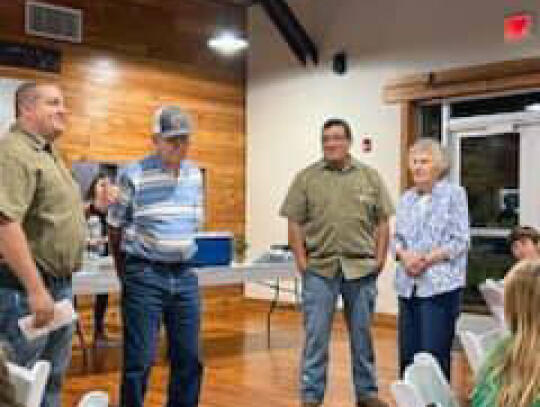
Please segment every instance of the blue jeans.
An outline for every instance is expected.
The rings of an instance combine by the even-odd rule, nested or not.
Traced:
[[[398,331],[399,361],[400,376],[402,377],[405,369],[413,360],[415,354],[419,352],[427,352],[432,354],[438,362],[448,380],[450,380],[451,362],[451,348],[455,333],[455,326],[460,310],[462,289],[458,289],[446,293],[424,298],[414,296],[407,298],[399,297]]]
[[[326,386],[328,359],[328,352],[335,306],[338,295],[341,294],[344,302],[344,312],[349,334],[351,352],[353,381],[357,398],[377,393],[375,362],[370,329],[376,298],[376,275],[371,275],[353,280],[345,280],[341,272],[333,278],[325,278],[307,269],[303,277],[302,288],[305,340],[301,364],[300,388],[302,401],[309,402],[322,403]]]
[[[73,324],[63,327],[43,337],[38,338],[33,341],[27,341],[18,326],[18,319],[30,313],[27,294],[22,287],[18,288],[11,284],[3,284],[7,281],[15,278],[9,271],[3,270],[0,273],[0,341],[7,343],[12,354],[12,361],[16,364],[30,368],[39,360],[48,360],[51,364],[51,370],[41,407],[61,407],[61,388],[65,372],[70,362],[73,330]],[[49,292],[55,301],[66,299],[72,300],[71,279],[60,279],[48,278],[46,282]]]
[[[193,407],[198,405],[203,368],[200,360],[199,343],[200,310],[198,282],[197,277],[186,265],[155,263],[128,256],[126,260],[126,266],[122,281],[122,308],[124,343],[124,349],[121,391],[121,406],[126,407],[143,407],[150,369],[154,361],[162,319],[165,325],[168,341],[168,355],[171,363],[168,392],[168,407]]]

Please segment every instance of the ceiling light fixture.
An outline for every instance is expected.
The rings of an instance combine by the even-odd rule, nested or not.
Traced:
[[[246,39],[242,38],[237,34],[233,32],[224,32],[208,40],[208,46],[215,51],[225,55],[232,55],[237,53],[243,50],[248,47],[248,43]]]
[[[525,108],[526,111],[535,112],[540,112],[540,103],[531,103],[533,104],[526,105]]]

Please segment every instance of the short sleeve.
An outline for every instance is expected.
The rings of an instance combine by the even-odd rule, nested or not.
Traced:
[[[0,213],[11,220],[21,222],[25,216],[33,200],[36,189],[37,181],[37,173],[26,163],[11,152],[0,149]]]
[[[306,183],[304,174],[300,173],[295,178],[289,189],[284,201],[280,209],[280,216],[288,218],[290,220],[300,223],[304,223],[307,219],[307,198]]]

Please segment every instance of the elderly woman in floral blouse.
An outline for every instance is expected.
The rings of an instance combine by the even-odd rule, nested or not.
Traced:
[[[449,166],[448,161],[439,143],[431,139],[420,139],[409,150],[409,168],[415,185],[403,194],[397,207],[395,233],[393,239],[393,249],[398,262],[395,284],[399,303],[398,330],[400,376],[417,352],[429,352],[436,358],[447,378],[450,379],[450,353],[455,331],[455,324],[459,314],[462,290],[465,284],[467,255],[470,239],[469,220],[466,194],[463,188],[448,181],[445,177]]]

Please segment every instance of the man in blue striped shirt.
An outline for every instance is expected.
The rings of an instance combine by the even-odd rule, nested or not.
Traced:
[[[171,369],[167,407],[192,407],[198,405],[202,370],[199,354],[199,336],[200,314],[198,283],[196,275],[190,270],[190,259],[196,251],[194,236],[202,224],[203,214],[203,185],[201,172],[195,164],[187,159],[191,129],[189,118],[176,106],[165,106],[157,110],[154,119],[153,143],[157,152],[129,166],[120,174],[118,202],[110,207],[108,217],[110,240],[117,270],[122,280],[122,307],[124,346],[124,357],[121,390],[121,407],[143,407],[144,395],[159,336],[159,330],[162,319],[166,328]]]

